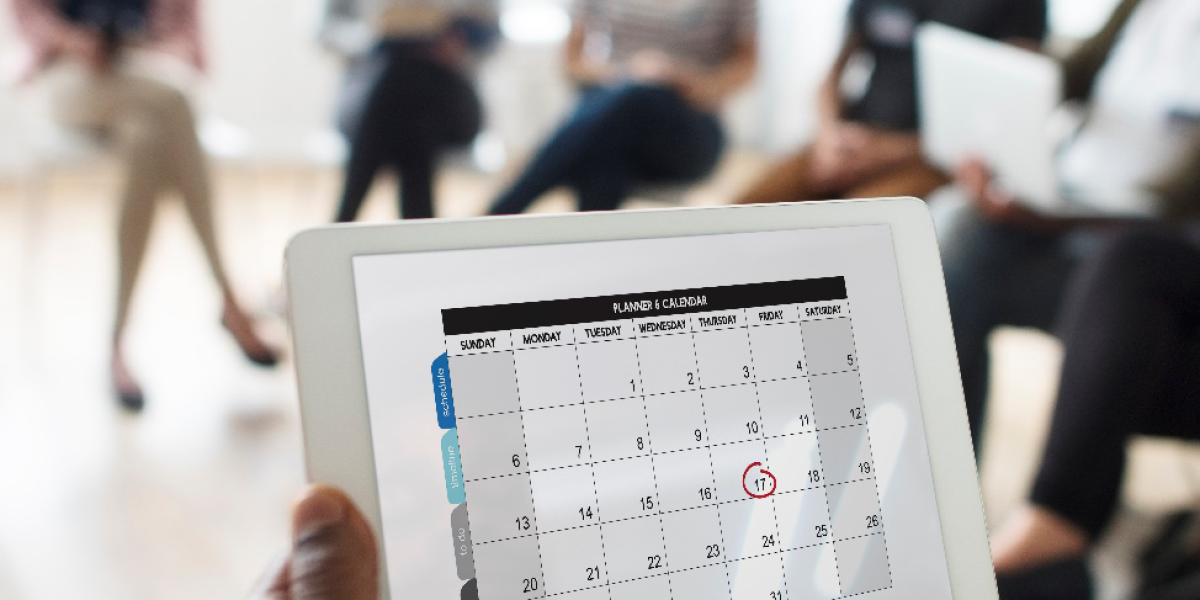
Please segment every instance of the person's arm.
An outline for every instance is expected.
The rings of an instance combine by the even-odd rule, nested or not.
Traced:
[[[1064,80],[1064,95],[1067,100],[1085,100],[1089,98],[1099,72],[1106,62],[1122,31],[1136,7],[1140,4],[1141,0],[1123,0],[1113,13],[1106,25],[1096,34],[1081,44],[1074,52],[1064,59],[1062,64]]]
[[[1161,199],[1166,216],[1171,219],[1194,218],[1200,216],[1200,140],[1194,146],[1188,160],[1181,163],[1181,167],[1173,174],[1152,189]]]
[[[757,39],[753,36],[745,36],[735,42],[733,52],[722,64],[712,70],[679,69],[671,81],[692,104],[704,109],[713,110],[719,109],[728,99],[751,81],[756,73],[759,53]]]
[[[818,127],[824,127],[831,126],[841,121],[844,115],[845,107],[841,91],[841,82],[847,67],[853,57],[862,50],[863,45],[860,35],[854,32],[848,32],[842,47],[822,82],[818,92],[817,104],[818,112]]]
[[[22,33],[39,59],[46,59],[58,54],[65,54],[80,57],[92,64],[102,60],[102,44],[98,35],[94,32],[70,22],[59,14],[52,0],[12,0],[12,6],[15,19]]]
[[[572,27],[566,43],[565,65],[568,78],[578,86],[591,86],[602,85],[616,79],[618,70],[608,63],[600,63],[592,60],[586,55],[585,46],[588,33],[586,25],[577,18]]]
[[[972,159],[963,162],[957,169],[955,178],[959,185],[963,187],[974,206],[990,221],[1036,231],[1051,233],[1061,232],[1082,226],[1108,226],[1129,223],[1128,219],[1117,217],[1065,217],[1045,215],[1025,206],[1011,193],[995,185],[992,173],[982,161]]]
[[[171,2],[161,1],[151,3],[150,19],[153,30],[150,35],[158,48],[176,55],[190,63],[200,71],[206,70],[207,64],[202,38],[198,0],[180,0]]]

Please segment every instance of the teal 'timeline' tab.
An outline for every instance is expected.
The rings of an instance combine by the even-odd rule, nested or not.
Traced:
[[[451,504],[457,505],[465,503],[465,492],[461,464],[458,438],[456,429],[450,429],[443,437],[441,442],[447,497]]]
[[[443,353],[432,362],[431,371],[439,427],[446,430],[454,429],[456,425],[456,419],[448,357],[448,353]]]

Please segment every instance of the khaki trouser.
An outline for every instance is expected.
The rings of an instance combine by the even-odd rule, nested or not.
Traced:
[[[807,147],[771,168],[763,178],[736,201],[740,204],[750,204],[848,198],[864,198],[909,196],[924,198],[950,181],[944,173],[920,159],[916,158],[874,175],[844,189],[833,189],[816,185],[811,176],[812,148]]]
[[[171,72],[180,70],[181,65],[172,66],[160,56],[148,56],[131,53],[130,58],[108,72],[97,73],[74,61],[61,60],[44,75],[56,119],[65,126],[97,133],[112,141],[122,160],[125,177],[121,192],[118,228],[119,276],[115,333],[118,337],[126,325],[133,290],[144,255],[158,200],[168,193],[176,193],[182,200],[201,243],[210,266],[223,292],[228,292],[228,282],[219,255],[212,213],[210,187],[205,156],[197,135],[195,118],[188,99],[178,81],[172,81]]]

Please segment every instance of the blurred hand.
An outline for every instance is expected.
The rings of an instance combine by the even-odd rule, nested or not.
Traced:
[[[644,50],[637,53],[629,60],[628,69],[630,77],[635,81],[643,83],[654,84],[672,85],[679,72],[679,68],[673,59],[665,53],[655,50]]]
[[[967,193],[973,204],[985,217],[994,222],[1005,224],[1018,224],[1034,213],[1021,205],[1011,193],[994,184],[994,175],[983,161],[972,156],[961,163],[956,171],[956,181]]]
[[[676,70],[669,83],[693,108],[708,112],[717,112],[722,106],[726,98],[726,92],[708,74],[698,70],[681,68]]]
[[[94,72],[99,73],[107,71],[110,66],[110,58],[100,35],[81,32],[77,34],[69,36],[62,43],[61,48],[64,53],[83,62]]]
[[[467,42],[460,34],[450,33],[443,36],[433,44],[430,50],[431,57],[436,61],[451,69],[458,69],[463,67],[467,62],[470,56],[470,48]]]
[[[815,184],[826,189],[845,190],[861,185],[871,178],[908,163],[921,160],[919,141],[915,133],[884,130],[852,122],[837,121],[821,127],[814,144],[811,176]]]
[[[318,486],[309,489],[292,508],[293,541],[290,550],[270,567],[249,600],[378,600],[377,556],[374,538],[367,521],[345,494],[333,488]]]
[[[849,122],[839,121],[822,127],[819,131],[813,147],[812,177],[818,186],[826,188],[842,188],[849,187],[867,176],[877,168],[876,150],[873,145],[875,134],[869,127]]]

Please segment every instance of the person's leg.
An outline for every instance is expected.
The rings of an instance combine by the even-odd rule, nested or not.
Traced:
[[[438,158],[447,148],[468,144],[479,132],[482,122],[481,104],[470,83],[462,74],[417,53],[397,62],[394,68],[398,81],[387,90],[385,97],[392,113],[393,131],[385,142],[389,144],[388,152],[400,176],[399,203],[400,217],[408,219],[434,217],[434,188]]]
[[[633,111],[637,135],[635,139],[635,169],[638,180],[654,183],[661,182],[679,184],[695,182],[709,175],[717,165],[725,149],[725,135],[719,119],[711,113],[695,109],[679,94],[673,90],[655,89],[642,96]]]
[[[164,149],[154,134],[144,125],[125,122],[116,136],[125,167],[125,179],[119,207],[117,235],[118,266],[116,312],[113,327],[111,368],[113,385],[122,404],[127,409],[137,411],[144,406],[143,393],[126,360],[122,341],[128,322],[134,292],[145,254],[157,204],[156,200],[166,184],[156,163]]]
[[[693,182],[710,173],[719,159],[724,148],[724,135],[720,124],[713,115],[695,110],[676,92],[662,88],[636,87],[619,96],[618,104],[623,110],[613,110],[612,128],[589,149],[587,160],[581,161],[571,179],[579,197],[580,209],[584,211],[615,210],[628,196],[634,182],[681,184]]]
[[[334,222],[346,223],[355,221],[378,173],[385,164],[386,154],[379,141],[371,134],[356,136],[351,142],[346,164],[343,186]]]
[[[400,179],[398,203],[400,217],[404,219],[426,219],[434,217],[434,184],[436,169],[436,148],[430,145],[424,147],[407,149],[396,160],[396,166]]]
[[[1065,352],[1055,411],[1043,459],[1031,495],[1032,506],[997,536],[996,557],[998,569],[1011,571],[1082,553],[1097,538],[1114,513],[1124,473],[1128,440],[1137,432],[1200,439],[1200,368],[1197,362],[1197,332],[1200,321],[1200,251],[1182,241],[1153,234],[1138,234],[1121,238],[1084,267],[1074,280],[1064,308],[1060,334]]]
[[[116,238],[118,266],[115,313],[112,332],[111,372],[113,385],[123,406],[131,410],[141,410],[144,401],[140,387],[128,367],[122,347],[123,335],[128,323],[131,304],[154,217],[157,197],[167,185],[168,180],[159,162],[166,149],[160,137],[155,134],[153,124],[141,119],[131,119],[121,92],[133,83],[121,74],[97,76],[81,65],[63,61],[47,76],[56,119],[66,126],[102,133],[113,137],[122,159],[125,179],[119,197]]]
[[[773,166],[754,185],[735,200],[735,204],[756,204],[816,200],[837,195],[833,191],[820,188],[813,183],[811,175],[812,147],[807,146]]]
[[[940,170],[930,165],[922,159],[915,159],[870,179],[848,191],[845,197],[852,198],[875,198],[908,196],[925,199],[934,191],[948,184],[951,180]]]
[[[509,189],[502,194],[490,209],[489,214],[516,214],[524,211],[539,197],[556,186],[573,182],[580,189],[588,188],[586,204],[592,209],[615,207],[631,184],[632,170],[621,168],[633,153],[636,136],[637,113],[644,98],[652,94],[657,89],[639,85],[626,85],[617,88],[597,90],[585,93],[574,113],[556,132]],[[601,171],[610,174],[608,180],[595,174]],[[620,196],[615,203],[611,199]]]
[[[272,365],[276,360],[275,353],[258,337],[249,318],[236,299],[221,257],[212,209],[212,196],[207,161],[196,130],[196,121],[188,98],[178,89],[150,78],[131,75],[123,78],[118,93],[124,101],[114,127],[123,144],[139,143],[144,147],[158,149],[158,154],[139,157],[145,164],[130,169],[159,169],[166,179],[166,186],[178,191],[222,295],[224,307],[222,321],[247,357],[257,364]],[[139,158],[131,155],[131,161]]]
[[[1046,234],[990,222],[974,209],[965,209],[949,232],[943,232],[942,251],[948,297],[959,359],[968,416],[977,453],[981,449],[987,397],[990,356],[988,344],[990,335],[1000,325],[1026,326],[1049,330],[1061,304],[1065,280],[1077,261],[1069,248],[1070,236]]]
[[[397,56],[386,49],[376,49],[377,54],[351,65],[342,88],[342,130],[348,137],[348,151],[343,186],[335,218],[335,222],[352,222],[356,219],[378,173],[387,164],[395,128],[396,108],[390,104],[396,89],[412,83],[405,80],[403,71],[397,68]]]

